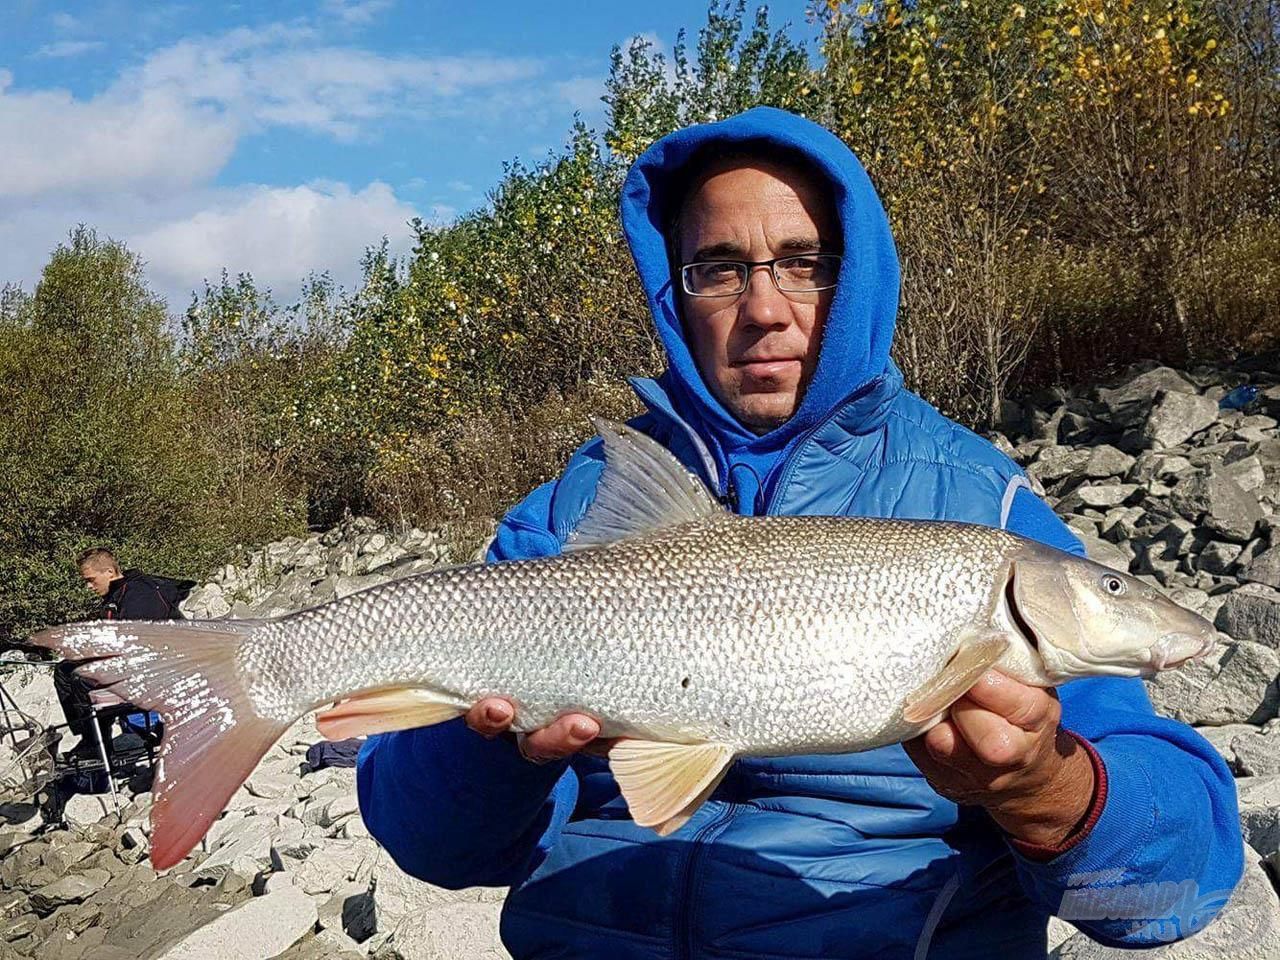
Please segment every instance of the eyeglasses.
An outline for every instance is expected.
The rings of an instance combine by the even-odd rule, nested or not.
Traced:
[[[826,253],[812,253],[752,262],[728,260],[704,261],[685,264],[680,268],[684,291],[692,296],[707,297],[737,296],[746,290],[751,269],[762,266],[769,267],[775,286],[783,293],[809,293],[829,289],[836,285],[842,259],[841,255]]]

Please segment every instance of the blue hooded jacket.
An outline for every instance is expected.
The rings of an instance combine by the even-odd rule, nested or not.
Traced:
[[[1064,726],[1089,743],[1100,785],[1093,819],[1063,852],[1030,850],[1013,843],[980,808],[959,807],[936,794],[898,745],[851,755],[740,759],[688,825],[665,839],[633,824],[604,761],[585,756],[541,765],[528,763],[508,740],[485,741],[457,722],[370,738],[359,757],[358,784],[362,814],[370,830],[406,871],[439,886],[510,885],[501,935],[515,958],[751,958],[1043,958],[1047,917],[1058,912],[1104,943],[1139,947],[1185,936],[1213,916],[1241,875],[1242,851],[1234,784],[1216,750],[1182,723],[1155,716],[1140,680],[1091,677],[1060,688]],[[1003,527],[1078,554],[1081,546],[1004,455],[906,390],[889,354],[898,302],[899,268],[884,210],[860,163],[838,138],[807,120],[767,107],[686,129],[658,140],[634,165],[623,187],[622,222],[670,365],[661,379],[632,381],[648,412],[633,423],[665,445],[741,513],[860,515],[962,520]],[[708,391],[682,334],[663,234],[664,215],[680,169],[696,149],[757,142],[797,151],[829,179],[842,226],[845,260],[824,330],[817,370],[793,419],[762,437],[745,430]],[[503,520],[489,554],[496,561],[556,554],[590,502],[603,465],[598,440],[577,451],[561,477],[536,489]],[[1180,890],[1180,902],[1153,906],[1152,890]]]

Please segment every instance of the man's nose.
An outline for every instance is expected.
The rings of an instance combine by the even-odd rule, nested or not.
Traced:
[[[764,328],[785,327],[791,322],[791,313],[788,301],[775,284],[770,268],[764,265],[757,265],[750,269],[746,287],[739,300],[739,317],[751,325]]]

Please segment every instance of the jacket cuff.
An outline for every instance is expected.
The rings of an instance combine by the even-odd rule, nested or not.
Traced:
[[[1047,862],[1072,849],[1087,837],[1101,818],[1108,796],[1108,778],[1106,768],[1098,752],[1087,739],[1071,731],[1066,731],[1084,749],[1092,764],[1094,775],[1094,787],[1090,805],[1065,838],[1056,845],[1035,844],[1011,837],[1007,838],[1009,844],[1014,850],[1033,862]]]

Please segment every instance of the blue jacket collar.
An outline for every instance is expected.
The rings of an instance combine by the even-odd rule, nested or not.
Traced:
[[[814,438],[820,438],[824,446],[836,446],[841,439],[871,434],[881,427],[889,415],[894,401],[903,389],[903,377],[897,366],[890,360],[882,373],[863,384],[832,407],[828,414],[811,424],[807,430],[794,436],[792,441],[780,455],[774,471],[779,471],[780,482],[784,482],[788,464],[804,456]],[[678,389],[668,372],[658,379],[632,377],[630,382],[637,395],[651,413],[668,424],[671,430],[688,441],[697,456],[704,477],[719,495],[726,494],[726,480],[730,473],[731,459],[712,432],[696,429],[694,421],[683,415],[677,405]]]

